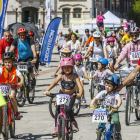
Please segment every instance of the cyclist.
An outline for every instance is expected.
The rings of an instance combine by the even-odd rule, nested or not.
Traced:
[[[32,63],[36,63],[37,59],[35,44],[34,39],[30,39],[30,38],[26,36],[26,32],[25,28],[19,28],[17,31],[17,33],[19,37],[20,38],[16,38],[13,42],[9,51],[10,52],[12,52],[16,47],[18,50],[18,55],[19,53],[18,58],[19,60],[17,61],[22,62],[29,62],[28,65],[28,70],[31,75],[32,79],[32,86],[35,86],[36,84],[35,75],[33,73],[33,68],[31,63],[30,63],[32,60]]]
[[[9,96],[12,102],[12,103],[14,110],[15,114],[15,118],[18,119],[23,117],[18,111],[16,97],[15,97],[17,89],[18,88],[13,85],[12,84],[16,83],[15,84],[19,81],[17,81],[17,77],[19,77],[20,81],[17,85],[22,85],[24,80],[23,76],[22,75],[19,70],[15,67],[13,66],[15,58],[15,55],[14,54],[10,52],[6,52],[6,53],[2,55],[2,58],[4,63],[4,67],[0,68],[0,85],[4,84],[2,83],[7,84],[8,81],[10,85],[11,84],[11,92],[10,96]]]
[[[122,48],[128,43],[129,43],[132,38],[131,37],[129,30],[127,28],[126,33],[126,35],[124,35],[121,42]]]
[[[74,33],[72,33],[71,36],[71,40],[67,42],[66,48],[67,47],[69,47],[71,49],[73,57],[75,55],[73,54],[80,53],[81,53],[81,48],[82,50],[81,43],[80,44],[79,40],[77,40],[77,35]]]
[[[36,49],[37,59],[37,61],[35,65],[36,69],[37,70],[35,70],[38,75],[39,73],[38,69],[39,67],[39,58],[40,46],[37,40],[35,39],[34,38],[35,34],[33,31],[29,31],[28,34],[28,36],[32,39],[34,39]]]
[[[77,93],[75,97],[71,99],[69,106],[66,106],[65,111],[68,113],[71,120],[72,129],[73,131],[77,131],[79,130],[78,127],[76,120],[74,118],[74,114],[72,108],[75,102],[76,97],[79,98],[80,98],[83,93],[83,88],[79,79],[78,75],[73,73],[73,69],[74,65],[73,60],[71,58],[67,57],[68,58],[63,58],[61,61],[60,65],[62,69],[62,73],[58,75],[54,82],[48,87],[45,93],[47,94],[45,95],[49,95],[51,94],[50,91],[60,80],[61,82],[61,91],[60,89],[59,94],[66,94],[73,95],[71,94],[76,93],[76,85],[78,86],[80,93]],[[58,106],[56,107],[55,124],[56,127],[57,118],[57,114],[59,113],[56,113],[60,110],[60,106]],[[56,136],[56,132],[53,133],[51,134]]]
[[[118,92],[113,93],[115,92],[113,91],[118,87],[119,87],[120,83],[120,79],[117,75],[113,74],[110,74],[105,77],[105,90],[104,90],[97,94],[91,102],[90,107],[93,108],[96,101],[98,100],[102,100],[101,105],[111,106],[115,109],[117,109],[121,106],[122,102],[121,98]],[[115,138],[115,140],[122,140],[121,135],[121,125],[119,120],[119,116],[118,112],[114,112],[111,116],[115,126],[115,130],[117,131]]]
[[[114,73],[114,66],[117,56],[118,58],[117,53],[117,49],[115,45],[114,47],[114,43],[115,39],[113,37],[109,37],[108,40],[108,44],[110,44],[106,46],[105,49],[105,58],[108,59],[109,63],[109,67],[112,73]]]
[[[0,64],[2,64],[2,55],[9,50],[12,43],[14,39],[12,38],[11,37],[10,31],[6,30],[4,32],[4,38],[0,40]]]
[[[2,106],[6,105],[6,102],[4,98],[1,93],[0,91],[0,135],[2,132]]]
[[[81,63],[82,63],[82,56],[79,54],[75,54],[73,58],[75,63],[74,68],[74,73],[78,74],[78,75],[80,79],[81,84],[84,88],[84,81],[83,77],[85,74],[85,78],[88,79],[87,72],[85,68]],[[86,101],[85,96],[83,91],[83,93],[82,102],[85,103],[86,103]]]
[[[83,48],[86,42],[90,36],[89,31],[89,29],[85,29],[85,34],[82,38],[82,43],[81,44],[82,48]]]

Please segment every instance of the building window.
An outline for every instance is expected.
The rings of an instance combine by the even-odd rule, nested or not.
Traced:
[[[63,25],[69,25],[70,12],[70,9],[63,9]]]
[[[73,18],[81,18],[81,9],[74,9]]]

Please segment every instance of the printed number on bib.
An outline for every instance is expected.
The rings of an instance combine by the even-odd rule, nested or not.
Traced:
[[[8,52],[10,48],[10,46],[6,46],[5,51],[6,52]]]
[[[97,122],[97,123],[101,122],[102,123],[106,123],[107,121],[107,112],[105,111],[93,111],[92,123],[93,122]]]
[[[11,86],[7,85],[0,85],[0,90],[2,95],[5,96],[12,94],[11,93]]]
[[[135,52],[130,52],[130,58],[131,62],[133,60],[139,60],[140,56],[140,51],[133,51]]]
[[[57,105],[66,104],[64,105],[68,106],[70,102],[71,96],[66,94],[58,94],[56,97],[56,101]]]

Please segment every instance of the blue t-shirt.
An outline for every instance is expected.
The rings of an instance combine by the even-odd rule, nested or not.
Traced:
[[[43,38],[40,38],[40,43],[43,43]]]

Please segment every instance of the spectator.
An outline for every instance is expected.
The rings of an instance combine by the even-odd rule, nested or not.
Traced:
[[[65,33],[68,34],[72,33],[71,29],[69,27],[68,32]]]
[[[42,29],[41,34],[41,36],[39,44],[40,45],[42,46],[44,35],[45,33]]]
[[[65,48],[67,44],[67,43],[69,40],[69,36],[70,35],[66,34],[64,35],[65,39],[62,44],[62,47]]]
[[[59,51],[62,47],[62,44],[64,40],[64,36],[62,32],[63,31],[60,31],[58,36],[57,37],[56,42],[58,49],[58,53]]]
[[[82,38],[82,42],[81,45],[83,48],[86,42],[90,36],[89,31],[89,29],[85,29],[85,34]]]

